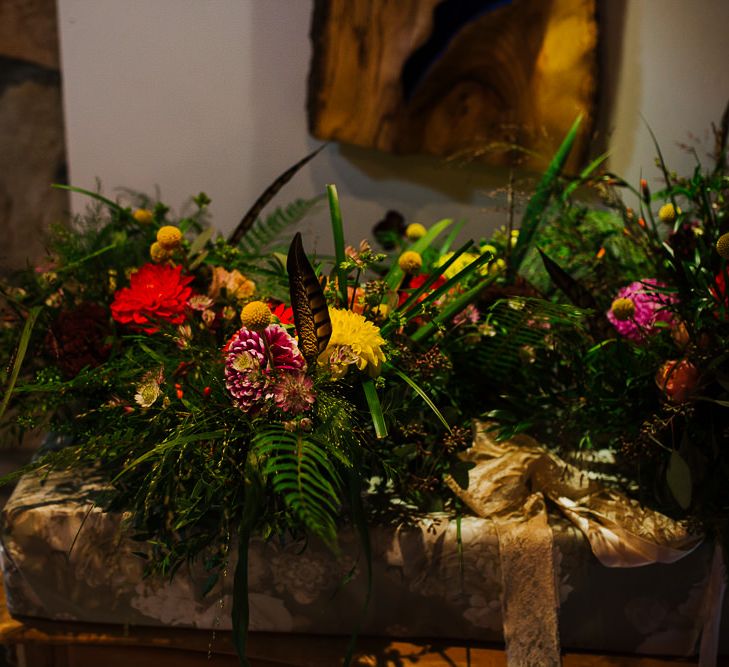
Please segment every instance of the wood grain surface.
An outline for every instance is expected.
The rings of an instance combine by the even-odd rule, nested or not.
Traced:
[[[406,100],[402,72],[410,56],[430,38],[434,23],[434,11],[444,0],[316,0],[311,32],[313,54],[309,85],[309,123],[313,136],[398,153],[424,153],[453,158],[477,158],[494,164],[543,169],[578,114],[585,119],[570,168],[575,169],[583,158],[593,123],[597,81],[595,0],[517,0],[473,18],[456,33],[439,58],[432,63]]]

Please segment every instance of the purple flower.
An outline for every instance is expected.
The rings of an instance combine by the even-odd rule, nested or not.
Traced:
[[[670,307],[678,301],[674,295],[660,290],[667,286],[655,279],[645,279],[633,283],[619,290],[611,308],[607,313],[607,317],[621,335],[637,343],[643,342],[647,336],[657,333],[660,327],[659,323],[664,323],[666,327],[672,327],[675,321],[674,314]]]
[[[294,371],[304,371],[306,364],[295,341],[280,325],[270,325],[260,334],[243,327],[232,338],[226,348],[225,367],[225,377],[227,389],[235,399],[235,404],[245,411],[260,406],[271,394],[271,384],[276,381],[278,374]]]

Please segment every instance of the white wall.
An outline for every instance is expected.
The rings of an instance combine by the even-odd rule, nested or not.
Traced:
[[[308,136],[305,110],[306,88],[311,48],[308,36],[312,0],[58,0],[70,175],[72,184],[91,188],[98,176],[108,194],[118,185],[149,192],[158,184],[166,202],[175,206],[202,189],[212,197],[215,225],[229,232],[252,201],[273,178],[320,143]],[[654,178],[653,147],[640,115],[650,123],[672,165],[679,171],[691,169],[694,161],[673,144],[692,132],[704,138],[710,123],[718,120],[729,95],[728,40],[729,2],[719,0],[607,0],[604,9],[606,64],[603,74],[609,100],[604,125],[615,130],[610,143],[613,169],[635,180],[642,169]],[[351,243],[363,238],[389,207],[402,211],[408,219],[429,223],[443,217],[467,217],[474,237],[504,221],[503,195],[495,190],[505,185],[509,175],[492,169],[451,165],[427,157],[399,157],[332,144],[287,186],[277,203],[322,192],[326,183],[337,183]],[[329,250],[326,210],[306,227],[309,246]],[[76,197],[73,206],[78,211],[85,204]]]

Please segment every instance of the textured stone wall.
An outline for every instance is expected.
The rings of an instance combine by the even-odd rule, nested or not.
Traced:
[[[68,198],[64,192],[50,189],[51,182],[65,182],[66,168],[55,0],[0,0],[0,271],[6,272],[34,261],[43,254],[43,231],[51,223],[62,220],[68,208]]]

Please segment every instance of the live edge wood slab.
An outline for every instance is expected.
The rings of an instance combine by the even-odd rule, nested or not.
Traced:
[[[457,2],[443,0],[315,0],[311,31],[313,51],[309,82],[308,109],[310,130],[315,137],[398,153],[423,153],[450,158],[477,159],[493,164],[543,169],[578,115],[584,120],[568,168],[580,166],[592,128],[597,95],[597,25],[595,0],[515,0],[490,8],[488,1],[465,17]]]

